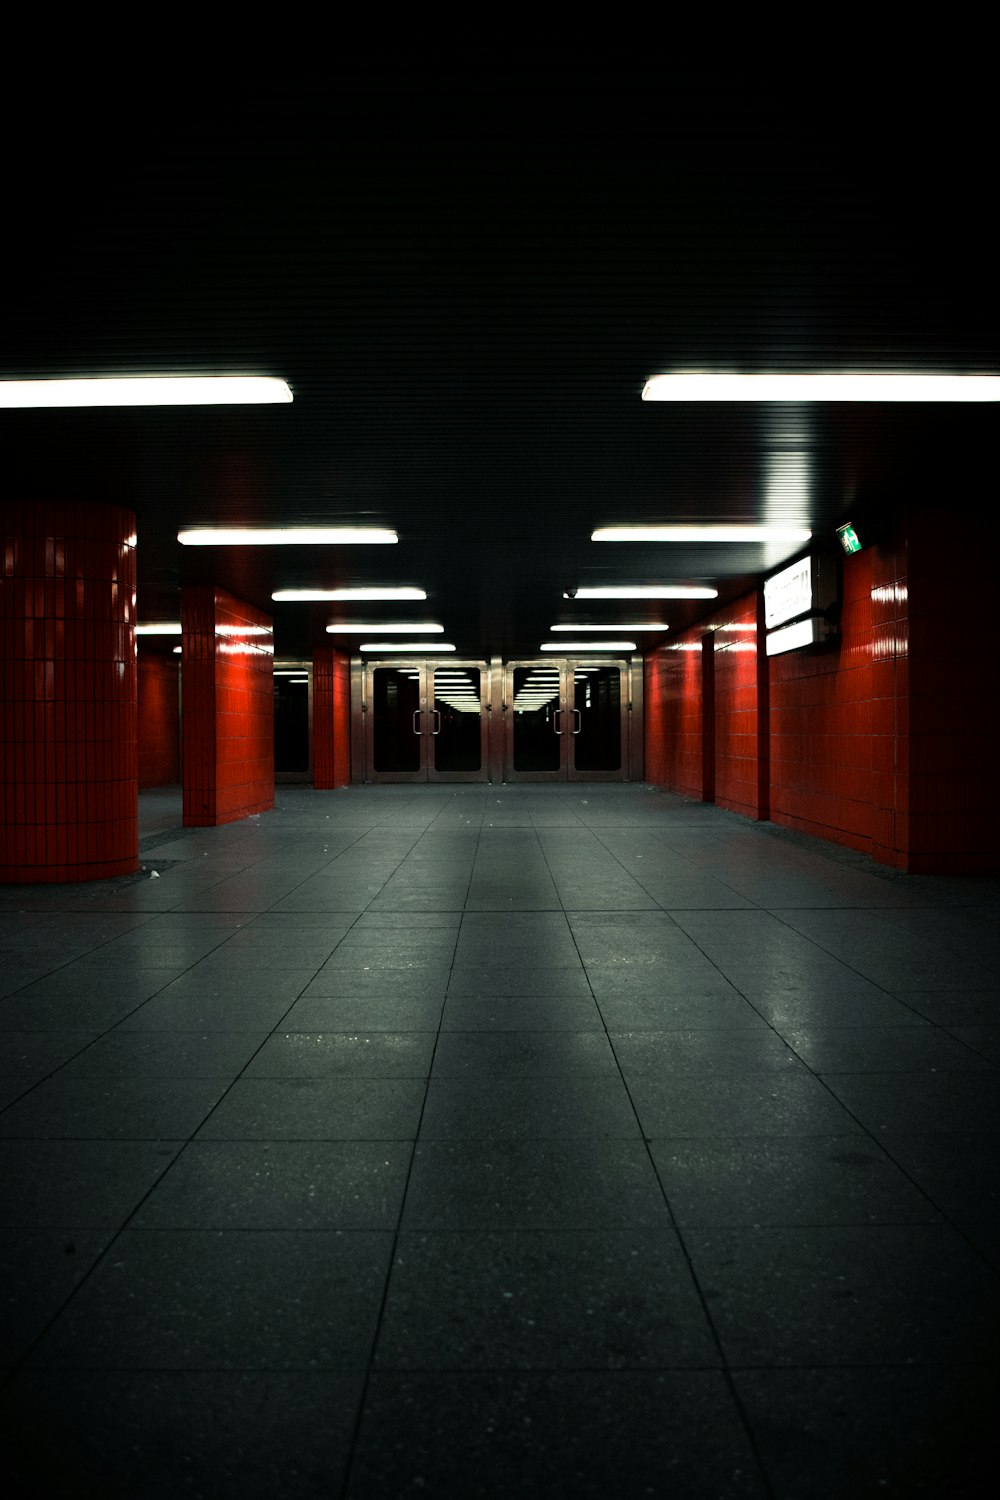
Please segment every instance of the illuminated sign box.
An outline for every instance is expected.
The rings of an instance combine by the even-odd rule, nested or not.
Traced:
[[[825,615],[837,603],[837,572],[835,560],[827,555],[807,557],[783,569],[764,582],[765,630],[765,651],[768,657],[824,642],[835,630]]]
[[[766,656],[770,657],[807,646],[821,643],[827,639],[834,629],[827,621],[820,617],[813,616],[776,629],[768,633],[765,639]]]
[[[765,625],[770,629],[810,613],[825,611],[836,602],[837,594],[836,568],[832,560],[826,556],[809,556],[769,577],[764,583]]]

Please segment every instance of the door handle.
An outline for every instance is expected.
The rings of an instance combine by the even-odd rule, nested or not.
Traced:
[[[432,713],[437,721],[437,727],[432,730],[432,735],[437,736],[441,731],[441,712],[433,708]]]
[[[575,735],[580,735],[582,728],[582,711],[577,708],[573,708],[572,711],[577,720],[577,725],[572,732]]]
[[[413,733],[416,735],[421,735],[422,731],[418,726],[418,722],[421,711],[422,710],[418,709],[413,711]]]
[[[559,721],[564,710],[560,708],[553,711],[552,720],[553,728],[555,735],[561,735],[562,731],[561,728],[557,727]]]

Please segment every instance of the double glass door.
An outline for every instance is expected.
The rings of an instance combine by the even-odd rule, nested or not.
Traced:
[[[507,664],[504,683],[505,779],[513,781],[600,780],[630,780],[632,775],[630,736],[631,674],[629,662],[600,663],[580,658]]]
[[[365,779],[372,782],[481,781],[488,780],[488,737],[486,705],[488,701],[488,668],[484,662],[403,662],[367,663],[364,670]]]

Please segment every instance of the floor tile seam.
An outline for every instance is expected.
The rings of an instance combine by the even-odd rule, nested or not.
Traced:
[[[803,937],[821,952],[827,954],[855,974],[893,998],[892,991],[878,981],[872,979],[861,969],[820,940],[801,933],[794,926],[779,915],[782,910],[799,910],[798,908],[763,907],[762,909],[799,937]],[[862,907],[837,908],[838,911],[859,911],[867,914],[870,908]],[[818,911],[824,912],[830,909],[813,907],[800,910]]]
[[[934,1201],[929,1189],[923,1186],[890,1149],[887,1142],[883,1142],[878,1135],[861,1121],[845,1100],[840,1099],[821,1076],[810,1070],[827,1093],[875,1147],[892,1162],[916,1191],[954,1232],[959,1235],[976,1256],[987,1265],[992,1265],[986,1253],[979,1248],[947,1209]],[[932,1133],[946,1137],[950,1134],[968,1133],[941,1131]],[[899,1074],[887,1074],[882,1077],[895,1077]],[[909,1136],[913,1132],[898,1132]]]
[[[657,899],[638,876],[629,871],[620,858],[614,852],[600,835],[595,833],[598,841],[626,876],[634,881],[650,900],[654,902],[654,909],[662,910],[673,923],[674,919],[666,908]],[[684,863],[690,863],[686,859]]]
[[[348,1459],[345,1465],[340,1494],[346,1496],[349,1490],[371,1383],[375,1369],[376,1353],[384,1322],[408,1194],[422,1125],[426,1109],[430,1078],[428,1073],[418,1118],[415,1125],[407,1167],[402,1185],[383,1284],[362,1381],[359,1399],[348,1442]],[[441,1021],[444,1007],[442,1002],[430,1063],[432,1067],[441,1031]],[[475,858],[470,873],[470,886],[475,864]],[[453,964],[453,960],[449,970],[449,982]],[[479,840],[477,835],[477,852]]]
[[[584,965],[584,970],[591,993],[602,1019],[608,1044],[615,1056],[621,1083],[632,1111],[639,1137],[643,1144],[647,1160],[657,1182],[673,1233],[676,1237],[686,1264],[689,1277],[702,1311],[702,1315],[720,1361],[724,1366],[725,1356],[719,1328],[712,1316],[705,1292],[695,1272],[691,1256],[682,1236],[666,1186],[654,1159],[649,1138],[646,1134],[633,1094],[614,1047],[600,1003],[590,984],[589,975]],[[741,1421],[750,1434],[743,1408],[739,1406]],[[569,927],[575,943],[579,952],[575,933]],[[759,1457],[757,1462],[760,1469]]]

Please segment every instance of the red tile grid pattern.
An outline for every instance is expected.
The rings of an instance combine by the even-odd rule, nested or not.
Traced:
[[[909,800],[909,596],[906,543],[897,539],[843,558],[839,638],[821,650],[791,652],[771,659],[770,702],[771,726],[771,816],[774,821],[873,855],[882,863],[908,868],[909,840],[906,812]]]
[[[702,651],[699,631],[686,633],[645,657],[644,668],[645,777],[651,783],[666,786],[691,798],[701,799],[704,793],[702,744],[703,739]]]
[[[12,501],[4,503],[0,525],[3,564],[0,573],[0,617],[3,629],[2,712],[3,817],[0,826],[0,882],[51,883],[103,878],[134,872],[138,866],[137,768],[137,688],[135,638],[136,546],[134,514],[119,507],[67,501]]]
[[[715,727],[715,797],[716,805],[752,818],[767,818],[766,785],[767,740],[766,727],[766,689],[761,693],[758,631],[757,596],[751,594],[713,615]]]
[[[273,629],[270,617],[209,584],[182,589],[183,819],[185,826],[217,826],[274,808]]]
[[[138,783],[140,790],[180,783],[180,758],[179,661],[177,657],[144,650],[140,647],[138,662]]]
[[[320,648],[315,651],[313,661],[313,785],[318,789],[332,789],[349,785],[351,778],[350,749],[351,740],[350,711],[350,659],[331,648]]]

